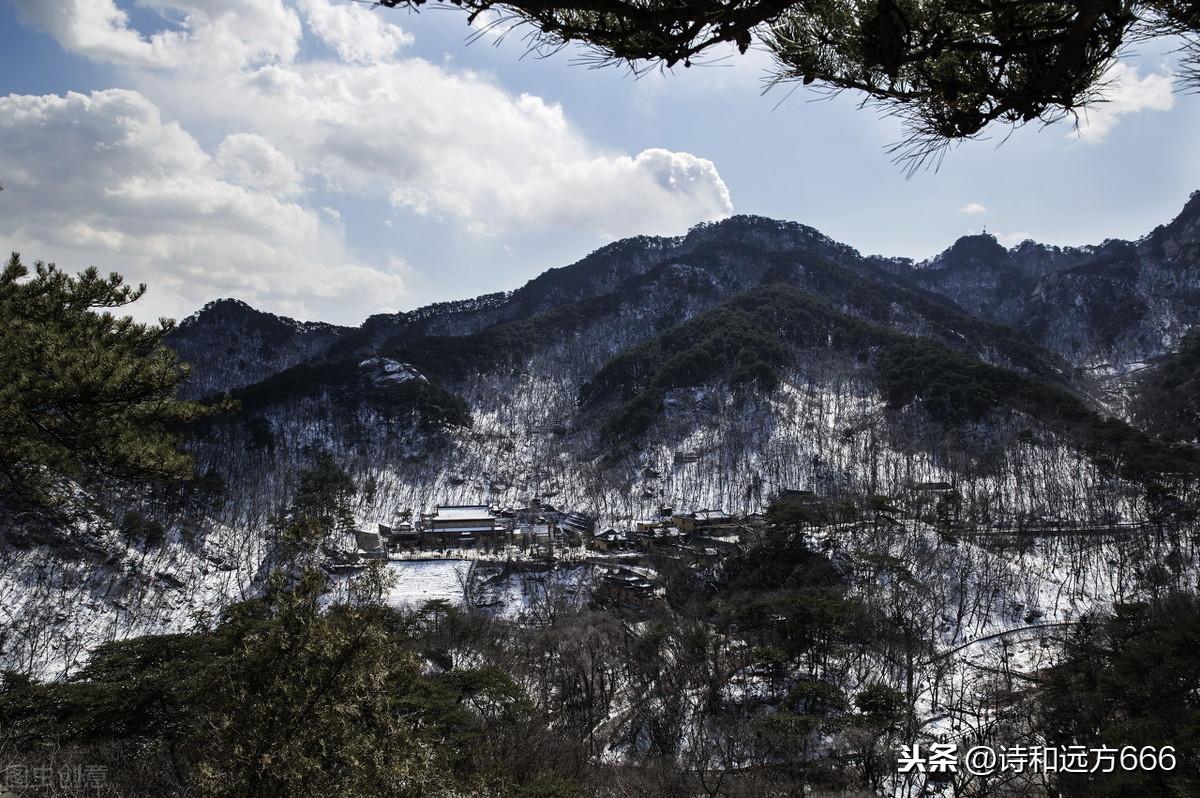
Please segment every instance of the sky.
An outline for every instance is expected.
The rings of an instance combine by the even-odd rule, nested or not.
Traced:
[[[756,214],[805,223],[865,253],[929,258],[963,235],[988,230],[1009,246],[1028,238],[1064,246],[1138,237],[1172,218],[1200,183],[1200,96],[1175,91],[1175,60],[1168,43],[1145,44],[1112,67],[1107,101],[1079,121],[990,131],[990,138],[953,147],[938,169],[907,176],[886,150],[903,132],[847,93],[830,100],[806,90],[763,89],[770,59],[760,51],[636,78],[620,68],[589,69],[571,49],[546,58],[529,57],[521,32],[468,27],[464,13],[445,7],[412,13],[343,0],[0,0],[0,247],[74,271],[92,265],[150,286],[133,311],[141,318],[184,317],[212,299],[229,296],[295,318],[357,324],[370,315],[517,287],[548,268],[565,265],[610,241],[635,234],[678,235],[697,223],[737,214]]]

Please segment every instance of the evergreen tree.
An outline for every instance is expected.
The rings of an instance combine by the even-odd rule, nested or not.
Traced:
[[[1196,654],[1200,633],[1200,601],[1194,595],[1179,592],[1148,603],[1117,604],[1110,616],[1085,619],[1066,640],[1063,660],[1047,672],[1040,686],[1040,730],[1050,744],[1137,749],[1173,747],[1175,761],[1162,768],[1139,762],[1136,767],[1122,766],[1100,778],[1088,774],[1060,773],[1054,786],[1064,798],[1075,796],[1188,796],[1200,794],[1200,658]]]
[[[117,273],[103,277],[92,267],[72,277],[51,264],[36,262],[32,275],[15,252],[0,275],[0,498],[49,507],[62,500],[68,479],[86,483],[107,477],[181,478],[191,475],[192,460],[178,449],[178,425],[210,411],[199,404],[176,400],[175,388],[188,372],[161,343],[174,324],[165,318],[157,324],[143,324],[112,312],[141,298],[146,286],[129,287]]]
[[[279,574],[273,579],[265,602],[228,618],[223,631],[232,641],[231,653],[208,674],[215,682],[201,708],[195,733],[200,754],[194,781],[202,796],[221,797],[328,795],[351,796],[457,796],[438,761],[441,755],[433,744],[416,736],[409,720],[398,711],[403,697],[419,687],[419,662],[392,630],[387,607],[367,599],[371,587],[356,589],[361,603],[337,606],[324,613],[321,608],[327,584],[323,573],[308,568],[289,586]],[[366,579],[379,579],[376,573],[368,572]]]

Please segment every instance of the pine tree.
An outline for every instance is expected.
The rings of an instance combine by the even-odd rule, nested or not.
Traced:
[[[162,343],[174,323],[164,318],[157,324],[143,324],[113,313],[142,297],[146,286],[131,287],[116,273],[103,277],[92,267],[72,277],[48,263],[36,262],[32,275],[15,252],[0,275],[0,500],[49,508],[61,503],[71,483],[88,484],[107,478],[182,478],[192,475],[192,459],[178,448],[180,425],[213,411],[211,407],[175,399],[175,390],[188,371]]]

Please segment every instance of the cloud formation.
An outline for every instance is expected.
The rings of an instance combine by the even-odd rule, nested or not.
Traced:
[[[397,26],[386,21],[380,12],[361,5],[335,4],[326,0],[300,0],[299,6],[303,9],[307,23],[312,32],[327,45],[334,48],[343,61],[354,63],[371,63],[389,59],[399,49],[412,43],[414,38]]]
[[[163,29],[145,35],[131,26],[128,12],[113,0],[11,0],[22,18],[51,34],[64,49],[91,59],[131,67],[167,69],[189,65],[206,70],[233,69],[258,60],[291,60],[297,55],[302,33],[299,15],[281,0],[139,0],[138,6],[163,13]]]
[[[972,202],[960,208],[960,213],[968,215],[978,215],[986,213],[987,209],[985,206],[977,202]]]
[[[1103,140],[1123,117],[1145,111],[1169,111],[1174,107],[1175,101],[1172,75],[1153,72],[1142,77],[1136,68],[1125,62],[1116,62],[1104,76],[1103,101],[1096,103],[1080,112],[1077,124],[1071,135],[1090,143],[1097,143]]]
[[[286,155],[273,146],[267,139],[253,133],[236,133],[225,136],[216,153],[216,161],[225,179],[248,188],[262,190],[281,196],[292,196],[300,192],[302,175],[297,165]]]
[[[135,91],[109,90],[86,94],[0,97],[0,172],[8,176],[0,222],[0,235],[25,250],[27,258],[54,259],[70,271],[90,264],[151,285],[141,313],[176,315],[204,299],[231,294],[301,317],[327,316],[344,321],[358,320],[359,312],[343,313],[340,306],[402,297],[404,286],[399,277],[364,266],[348,256],[339,226],[318,213],[279,197],[296,189],[287,164],[262,141],[243,136],[227,138],[213,157],[176,123],[164,121],[155,105]]]
[[[302,273],[320,273],[311,253],[320,253],[330,273],[368,277],[382,272],[344,270],[351,259],[338,214],[329,212],[330,197],[389,205],[403,217],[451,222],[470,235],[505,238],[547,232],[574,234],[584,244],[639,233],[672,233],[732,213],[731,195],[711,160],[654,147],[632,154],[598,147],[570,122],[561,105],[530,94],[514,94],[484,75],[404,54],[414,37],[366,6],[332,0],[140,0],[138,6],[162,13],[158,30],[135,30],[125,5],[109,0],[13,0],[24,19],[48,31],[67,51],[118,66],[130,90],[64,97],[4,98],[12,114],[2,135],[23,142],[20,148],[3,141],[0,161],[9,169],[32,162],[23,185],[32,204],[21,220],[9,219],[0,229],[20,224],[34,242],[69,244],[47,221],[76,233],[69,246],[86,255],[86,240],[121,251],[136,244],[135,259],[149,266],[154,250],[163,254],[157,268],[177,279],[173,290],[188,296],[180,276],[203,227],[221,224],[224,266],[198,278],[210,289],[250,298],[269,296],[273,308],[319,306],[329,287],[302,278],[286,292],[268,287],[283,260],[298,256]],[[217,133],[217,144],[205,150],[187,130]],[[64,146],[79,162],[57,165],[53,153]],[[44,183],[57,178],[69,178],[70,197]],[[371,252],[380,263],[404,258],[404,252]],[[93,165],[83,156],[91,141],[98,155]],[[321,289],[307,304],[300,294]]]

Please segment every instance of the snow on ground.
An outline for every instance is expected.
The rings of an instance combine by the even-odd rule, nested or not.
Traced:
[[[578,610],[587,604],[591,597],[593,572],[592,566],[585,563],[559,565],[551,568],[539,567],[504,568],[496,566],[480,566],[475,573],[476,580],[472,598],[477,606],[486,609],[496,616],[512,621],[533,620],[544,620],[562,607]]]
[[[388,572],[395,580],[388,593],[387,602],[392,606],[405,609],[416,609],[431,601],[444,601],[458,605],[463,603],[464,591],[472,566],[470,562],[463,560],[415,560],[411,561],[390,561],[387,565]]]
[[[175,532],[169,533],[166,545],[146,549],[123,540],[110,523],[95,518],[80,522],[79,538],[88,542],[89,548],[66,556],[62,544],[0,549],[0,668],[10,668],[42,678],[59,678],[78,671],[99,644],[141,635],[181,632],[207,625],[229,604],[247,599],[256,593],[251,581],[262,556],[261,541],[249,539],[225,525],[214,524],[204,545],[196,549],[181,542]]]

